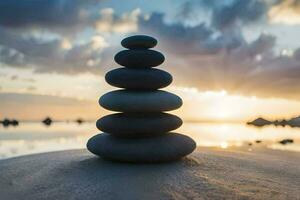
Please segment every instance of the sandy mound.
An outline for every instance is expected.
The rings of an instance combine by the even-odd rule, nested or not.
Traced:
[[[268,150],[256,150],[256,152],[249,152],[241,150],[222,150],[207,148],[201,148],[189,157],[181,161],[165,164],[138,164],[140,165],[113,163],[99,159],[85,150],[75,150],[33,155],[0,161],[0,193],[1,199],[118,199],[221,199],[300,199],[300,154]]]

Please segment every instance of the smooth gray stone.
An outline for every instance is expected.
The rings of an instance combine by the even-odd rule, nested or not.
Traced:
[[[160,52],[152,50],[124,50],[119,52],[115,55],[114,60],[119,64],[128,68],[144,68],[155,67],[163,63],[165,59],[164,56]]]
[[[176,133],[168,133],[160,136],[154,137],[134,139],[118,138],[113,136],[106,133],[102,133],[95,136],[90,139],[87,144],[87,149],[91,152],[103,158],[115,161],[125,162],[142,163],[146,163],[165,162],[177,160],[193,152],[196,147],[196,143],[192,139],[187,136]]]
[[[154,112],[169,111],[177,109],[182,106],[182,102],[181,98],[174,94],[164,91],[159,90],[149,91],[144,91],[122,90],[118,90],[110,92],[103,95],[99,100],[99,104],[104,108],[112,111],[123,112]]]
[[[143,35],[136,35],[125,38],[121,41],[121,45],[126,48],[131,49],[146,49],[155,47],[157,44],[157,40],[154,38],[149,36]]]
[[[132,136],[137,135],[135,136],[146,135],[156,135],[169,132],[178,128],[183,124],[182,120],[178,117],[174,115],[166,113],[118,113],[114,114],[108,115],[97,120],[96,125],[98,129],[104,132],[112,134],[116,136]]]
[[[151,68],[139,69],[122,68],[118,68],[110,71],[105,75],[106,82],[113,86],[121,88],[132,89],[139,89],[150,90],[162,88],[168,86],[172,81],[173,80],[171,74],[165,71],[158,69]]]

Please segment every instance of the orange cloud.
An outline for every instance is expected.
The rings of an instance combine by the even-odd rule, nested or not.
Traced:
[[[300,2],[297,0],[285,0],[280,3],[272,7],[271,8],[268,13],[269,21],[272,23],[281,23],[285,24],[292,25],[300,24]]]

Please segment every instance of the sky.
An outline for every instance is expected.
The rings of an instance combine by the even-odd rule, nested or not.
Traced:
[[[138,34],[146,34],[157,38],[159,42],[156,49],[165,55],[166,60],[159,68],[170,72],[173,76],[174,82],[165,89],[178,95],[185,101],[183,107],[175,112],[185,120],[202,121],[246,121],[261,116],[272,119],[293,117],[300,114],[300,0],[164,0],[143,1],[139,0],[120,1],[114,0],[1,0],[0,5],[0,118],[8,117],[26,120],[38,120],[48,116],[58,119],[73,119],[80,117],[93,120],[108,113],[97,104],[98,98],[105,93],[115,89],[103,81],[105,73],[120,66],[113,62],[114,55],[122,49],[119,41],[128,36]]]

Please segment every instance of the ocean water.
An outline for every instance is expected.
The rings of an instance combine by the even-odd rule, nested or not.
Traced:
[[[99,132],[96,128],[94,123],[85,123],[81,124],[73,123],[66,123],[60,122],[54,123],[50,126],[46,126],[41,123],[33,123],[25,122],[16,127],[6,127],[0,126],[0,159],[10,158],[18,156],[38,153],[72,149],[79,149],[84,148],[88,139]],[[263,146],[274,149],[289,151],[295,151],[300,153],[300,128],[282,127],[268,126],[259,128],[240,123],[197,123],[185,122],[183,126],[179,129],[175,131],[181,133],[188,135],[194,139],[199,147],[204,146],[217,146],[221,148],[229,148],[233,146],[247,146],[252,151],[258,146]],[[278,142],[284,139],[294,139],[294,143],[283,145]]]

